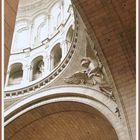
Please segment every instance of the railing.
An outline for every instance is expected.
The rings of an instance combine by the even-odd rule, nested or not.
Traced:
[[[73,40],[70,48],[66,56],[62,62],[45,78],[36,83],[26,87],[14,90],[11,90],[5,91],[5,98],[8,98],[17,97],[21,95],[25,95],[26,94],[31,93],[40,89],[41,88],[42,88],[47,84],[50,82],[62,72],[65,67],[66,67],[70,60],[73,55],[73,54],[75,50],[78,38],[78,32],[79,28],[78,17],[76,13],[74,11],[75,23],[75,27]]]

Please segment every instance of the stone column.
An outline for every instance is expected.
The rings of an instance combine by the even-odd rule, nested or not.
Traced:
[[[50,71],[53,70],[54,66],[54,58],[52,54],[50,54],[50,58],[49,56],[50,60],[49,65]]]
[[[30,65],[29,70],[29,81],[33,81],[33,65]]]
[[[50,38],[51,34],[51,28],[50,30],[51,26],[51,15],[47,15],[46,20],[47,20],[47,24],[48,34],[48,38]]]
[[[44,73],[45,75],[49,73],[50,71],[50,61],[49,63],[50,60],[48,56],[47,56],[43,59],[44,65]]]
[[[24,65],[23,68],[23,73],[22,84],[26,84],[30,82],[30,69],[31,69],[29,65]]]
[[[33,41],[33,37],[32,39],[33,35],[33,23],[31,23],[29,29],[29,39],[30,37],[29,41],[29,45],[32,49]]]
[[[60,46],[62,50],[62,55],[61,62],[63,60],[68,52],[68,50],[67,41],[63,41],[60,45]]]

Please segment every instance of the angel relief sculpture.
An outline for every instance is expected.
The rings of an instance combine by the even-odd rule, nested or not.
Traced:
[[[112,90],[107,82],[106,83],[105,77],[103,71],[103,67],[101,63],[97,60],[97,58],[92,59],[89,57],[83,57],[81,61],[81,65],[84,69],[85,70],[76,72],[69,77],[65,78],[64,81],[69,84],[77,84],[92,85],[92,86],[94,85],[98,85],[99,90],[103,92],[105,94],[113,99],[114,99],[112,92]]]

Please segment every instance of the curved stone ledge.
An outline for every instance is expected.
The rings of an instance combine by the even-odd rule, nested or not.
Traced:
[[[111,99],[100,92],[96,90],[94,90],[90,88],[79,86],[63,86],[59,87],[56,87],[50,88],[41,92],[38,94],[29,95],[29,96],[7,108],[5,111],[5,119],[7,120],[7,118],[6,116],[12,116],[11,113],[17,114],[20,110],[19,108],[28,108],[28,107],[40,102],[44,101],[61,97],[78,97],[85,98],[89,99],[94,100],[102,104],[108,108],[111,112],[114,112],[114,115],[117,116],[115,113],[115,110],[117,106],[117,104],[112,100]]]
[[[76,102],[82,103],[90,106],[98,110],[99,111],[108,119],[115,129],[117,133],[120,138],[120,140],[124,140],[125,135],[120,135],[123,133],[125,133],[125,128],[124,131],[123,131],[119,129],[120,127],[123,128],[123,126],[116,112],[116,110],[117,104],[113,101],[104,95],[100,92],[99,91],[88,88],[86,88],[79,86],[74,86],[64,87],[60,86],[62,87],[57,87],[51,88],[45,91],[45,90],[39,94],[30,95],[24,99],[13,105],[6,110],[4,115],[5,119],[5,126],[7,125],[18,117],[19,117],[28,111],[29,111],[38,107],[49,104],[59,102],[63,102],[67,101]]]

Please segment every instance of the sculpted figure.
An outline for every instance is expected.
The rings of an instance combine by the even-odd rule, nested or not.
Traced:
[[[103,69],[102,65],[99,65],[99,63],[96,58],[92,59],[88,57],[84,57],[81,61],[82,68],[83,66],[85,69],[85,73],[87,74],[88,78],[93,85],[97,84],[99,85],[99,89],[103,92],[108,96],[112,98],[114,100],[116,99],[114,98],[112,93],[112,89],[106,81],[105,78],[104,74],[102,70]]]
[[[85,70],[81,71],[79,71],[75,73],[71,76],[67,78],[65,78],[65,82],[66,82],[70,84],[79,84],[81,83],[86,84],[86,83],[94,85],[97,84],[101,84],[103,81],[103,74],[101,68],[100,68],[98,63],[97,60],[92,60],[92,59],[88,57],[84,57],[81,61],[81,66],[85,68]]]
[[[100,91],[101,91],[108,96],[114,100],[115,100],[112,93],[112,88],[110,88],[109,84],[106,82],[104,74],[102,70],[103,69],[102,65],[99,65],[99,63],[97,59],[92,59],[88,57],[84,57],[81,61],[81,66],[86,69],[82,70],[84,71],[79,71],[71,75],[71,76],[64,79],[65,82],[71,84],[84,84],[95,85],[99,85],[99,87]]]
[[[103,78],[103,74],[101,68],[100,66],[99,68],[99,64],[97,60],[95,59],[92,60],[92,59],[88,57],[84,57],[81,61],[81,66],[85,68],[85,72],[90,80],[91,78],[92,80],[92,82],[95,86],[95,84],[100,83],[101,85]]]
[[[71,75],[71,76],[64,79],[65,82],[71,84],[86,84],[88,79],[88,76],[84,73],[86,72],[81,72],[79,71],[75,73]]]

